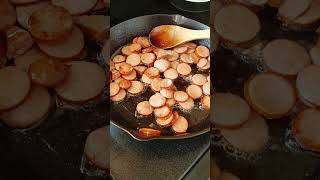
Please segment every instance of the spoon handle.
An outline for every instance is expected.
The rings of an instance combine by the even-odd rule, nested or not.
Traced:
[[[210,39],[210,27],[209,29],[201,30],[193,30],[193,34],[192,32],[191,35],[192,40],[208,39]]]

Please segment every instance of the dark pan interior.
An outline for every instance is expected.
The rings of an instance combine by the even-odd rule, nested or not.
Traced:
[[[196,108],[190,112],[183,112],[177,109],[179,113],[188,119],[189,123],[189,127],[186,134],[177,135],[169,128],[161,128],[155,124],[155,117],[143,118],[137,118],[135,115],[135,109],[137,104],[142,101],[148,100],[150,96],[154,94],[150,88],[146,88],[146,91],[142,94],[138,96],[127,96],[126,100],[117,104],[118,103],[111,103],[111,122],[131,135],[136,139],[140,140],[161,139],[178,139],[191,137],[202,134],[209,131],[209,111],[201,110]],[[139,36],[147,36],[150,31],[156,26],[166,24],[174,24],[193,29],[205,29],[210,28],[203,24],[179,15],[149,15],[147,16],[143,16],[131,19],[117,25],[111,28],[110,42],[111,44],[111,54],[116,54],[122,46],[131,42],[134,37]],[[161,136],[154,138],[147,138],[140,136],[137,130],[142,127],[150,127],[161,130]],[[185,90],[188,84],[188,83],[180,77],[175,83],[179,90]],[[206,46],[210,48],[210,44],[209,40],[202,40],[194,42]],[[195,107],[199,107],[198,101],[195,101]],[[210,72],[201,72],[208,75]],[[193,68],[194,74],[197,70]]]

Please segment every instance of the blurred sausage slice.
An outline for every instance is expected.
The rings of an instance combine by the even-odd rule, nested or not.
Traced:
[[[34,62],[38,60],[44,59],[49,57],[46,56],[46,55],[37,48],[35,47],[32,48],[22,55],[15,58],[15,63],[16,67],[26,72],[29,70],[29,66]]]
[[[129,75],[133,70],[133,68],[130,64],[126,63],[123,63],[119,64],[118,68],[119,72],[123,75]],[[116,67],[117,69],[117,66]]]
[[[44,87],[38,86],[32,86],[31,90],[29,95],[23,103],[16,108],[9,111],[1,114],[0,117],[6,124],[12,128],[28,128],[42,120],[49,111],[49,110],[51,106],[51,97],[48,91]]]
[[[161,95],[160,93],[155,93],[157,94],[152,95],[149,100],[149,101],[151,105],[152,106],[156,108],[163,106],[166,102],[166,98]]]
[[[192,58],[189,54],[181,54],[180,58],[182,62],[190,64],[193,64],[194,62],[193,56]]]
[[[72,16],[70,15],[66,9],[59,7],[53,6],[50,6],[34,11],[30,17],[28,23],[29,28],[28,29],[32,35],[34,39],[38,42],[54,44],[60,42],[67,40],[65,39],[70,39],[70,35],[74,27],[73,22]]]
[[[138,102],[136,109],[139,114],[146,116],[151,115],[153,113],[154,109],[150,104],[149,101],[143,101],[139,103]]]
[[[30,17],[33,12],[41,9],[44,8],[48,7],[50,5],[50,1],[43,1],[36,3],[28,4],[21,6],[16,6],[17,20],[22,27],[26,29],[28,29],[28,22]],[[34,1],[39,1],[37,0],[31,0]]]
[[[315,109],[307,109],[298,114],[297,118],[295,118],[292,124],[292,127],[294,136],[304,149],[317,152],[320,152],[320,137],[318,129],[319,129],[320,125],[319,121],[318,121],[320,117],[320,113],[319,110]]]
[[[15,107],[25,100],[26,99],[31,87],[31,83],[29,78],[26,72],[24,72],[15,67],[11,67],[9,66],[10,67],[5,67],[1,69],[0,70],[0,95],[1,93],[0,100],[0,111],[3,111],[8,110]]]
[[[119,102],[124,100],[126,96],[126,91],[123,89],[122,89],[117,93],[119,94],[115,94],[117,95],[111,97],[111,101],[115,102]]]
[[[188,127],[188,121],[183,116],[179,116],[179,118],[175,120],[175,121],[172,126],[173,131],[177,133],[185,133],[187,131]]]
[[[152,78],[159,77],[160,76],[160,72],[159,69],[158,69],[154,67],[150,67],[149,69],[148,67],[144,73],[149,77]]]
[[[264,61],[269,69],[273,72],[274,72],[285,75],[295,75],[299,72],[305,67],[311,63],[310,57],[308,53],[304,47],[293,41],[284,39],[277,39],[268,43],[264,49],[263,50],[263,57]]]
[[[250,117],[248,121],[239,128],[237,129],[221,129],[221,133],[222,135],[229,143],[237,148],[242,151],[249,152],[253,152],[261,150],[264,148],[269,140],[269,129],[267,124],[265,120],[257,114],[253,113]]]
[[[249,79],[245,86],[244,91],[245,97],[247,101],[256,112],[265,117],[269,119],[273,119],[283,117],[288,115],[295,104],[296,100],[296,96],[295,91],[290,82],[284,78],[280,76],[274,74],[268,73],[261,73]]]
[[[98,42],[102,42],[107,38],[109,29],[110,27],[110,18],[109,16],[101,15],[81,15],[83,16],[78,16],[74,18],[75,22],[80,28],[87,37]]]
[[[84,149],[84,153],[85,155],[93,165],[101,169],[106,170],[110,169],[110,147],[112,142],[111,139],[109,129],[106,127],[102,127],[91,132],[87,137]]]
[[[48,55],[55,58],[64,59],[68,59],[76,57],[81,53],[83,49],[85,44],[84,37],[82,32],[79,28],[75,27],[74,27],[70,36],[65,39],[64,41],[57,44],[50,44],[42,43],[38,42],[38,45],[41,50]]]
[[[173,49],[173,50],[178,53],[180,54],[185,53],[188,49],[189,48],[183,45],[181,45],[176,47]]]
[[[99,96],[102,92],[105,86],[106,80],[106,76],[104,71],[98,64],[82,61],[71,61],[70,64],[69,74],[64,83],[60,85],[55,88],[57,95],[64,100],[72,102],[80,103],[84,103],[90,100]]]
[[[320,88],[320,84],[318,83],[320,75],[320,66],[316,65],[311,65],[302,70],[298,75],[296,81],[296,86],[300,97],[301,97],[312,104],[318,107],[320,106],[320,93],[319,95]]]
[[[45,59],[38,60],[34,62],[30,65],[28,73],[32,81],[33,82],[40,85],[47,87],[54,87],[62,83],[66,78],[69,72],[69,67],[62,63],[57,60],[47,58],[43,58]]]
[[[34,42],[31,36],[28,31],[25,30],[16,26],[11,26],[10,28],[6,29],[6,33],[7,49],[7,56],[9,59],[18,57],[19,56],[23,54],[32,47],[32,46]]]
[[[75,1],[71,0],[51,0],[52,4],[59,7],[62,7],[68,10],[70,14],[75,15],[79,15],[84,14],[90,11],[94,8],[98,1],[99,0],[79,0]]]
[[[213,99],[212,104],[213,104],[212,113],[212,118],[210,118],[211,122],[216,125],[220,127],[227,128],[233,128],[241,126],[241,125],[247,121],[250,115],[251,111],[249,105],[240,97],[239,96],[228,93],[216,93],[213,95]]]
[[[6,30],[5,29],[9,26],[11,26],[15,24],[16,20],[16,12],[14,6],[7,0],[1,0],[0,3],[0,31]]]
[[[134,37],[133,43],[137,43],[141,45],[143,48],[147,48],[151,46],[151,44],[148,38],[146,37],[136,37],[135,39]]]
[[[310,6],[312,0],[303,0],[305,1],[297,0],[285,0],[282,4],[280,8],[278,10],[280,17],[282,17],[284,20],[291,21],[303,14]]]

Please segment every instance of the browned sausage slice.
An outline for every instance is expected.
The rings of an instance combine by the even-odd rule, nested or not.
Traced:
[[[56,42],[54,43],[65,41],[66,39],[70,39],[70,35],[73,29],[80,29],[78,28],[74,28],[73,19],[67,10],[63,8],[55,6],[48,6],[48,7],[37,10],[33,12],[29,19],[28,23],[29,27],[29,30],[33,37],[37,42],[47,42],[51,43]],[[72,46],[78,45],[73,43]],[[70,46],[71,44],[67,44]]]
[[[159,92],[161,89],[161,85],[160,87],[162,79],[160,78],[154,78],[151,83],[151,89],[156,92]]]
[[[210,110],[210,96],[203,96],[200,102],[201,102],[201,103],[204,107],[206,109]]]
[[[31,36],[28,31],[25,30],[16,26],[11,26],[5,30],[6,35],[7,49],[7,56],[9,59],[18,57],[19,56],[23,54],[27,51],[33,46],[34,42]]]
[[[142,54],[141,57],[141,62],[147,66],[151,66],[154,62],[156,58],[155,54],[151,53],[144,53],[146,54]]]
[[[151,115],[153,113],[154,109],[150,104],[149,101],[144,101],[139,103],[138,102],[136,109],[138,113],[142,115],[147,116]]]
[[[167,99],[166,104],[167,106],[171,107],[175,105],[176,101],[174,98],[170,98],[172,99]]]
[[[186,63],[180,63],[177,67],[177,72],[182,75],[186,76],[190,74],[192,69],[191,69],[190,65],[189,65]]]
[[[117,93],[119,94],[115,94],[117,95],[111,97],[111,100],[114,102],[119,102],[125,99],[126,95],[126,91],[123,89],[122,89]]]
[[[189,64],[193,64],[194,62],[193,56],[192,58],[189,54],[181,54],[180,58],[182,62],[188,63]]]
[[[197,85],[202,86],[207,82],[207,80],[205,76],[201,74],[196,74],[192,76],[192,80],[193,84]]]
[[[166,102],[166,98],[161,95],[160,93],[155,93],[157,94],[152,95],[149,100],[149,101],[151,105],[152,106],[156,108],[159,107],[163,106]]]
[[[136,79],[137,75],[135,70],[132,70],[132,72],[126,75],[122,75],[123,78],[127,80],[130,80],[131,81]]]
[[[98,64],[84,61],[71,61],[70,64],[69,73],[65,81],[60,85],[55,87],[55,91],[60,98],[66,101],[78,103],[84,103],[97,97],[101,95],[106,85],[106,77],[104,69],[100,66]]]
[[[40,121],[46,116],[49,111],[52,104],[51,97],[49,93],[46,88],[38,86],[34,86],[31,90],[29,95],[25,101],[20,105],[16,108],[9,111],[1,114],[0,117],[7,125],[13,128],[27,128],[32,126],[36,124]]]
[[[0,111],[8,110],[18,105],[25,99],[26,99],[31,87],[30,79],[29,78],[26,72],[24,72],[19,69],[15,67],[9,66],[10,67],[5,67],[1,69],[0,70]]]
[[[149,128],[141,128],[140,127],[139,132],[142,136],[149,137],[157,137],[161,135],[161,131]]]
[[[127,89],[131,87],[131,81],[124,79],[122,79],[119,83],[120,88],[123,89]]]
[[[161,85],[161,88],[169,89],[173,89],[174,85],[173,81],[170,79],[163,79],[161,82],[160,87]]]
[[[141,60],[139,55],[134,53],[134,54],[129,55],[126,59],[126,63],[130,64],[132,66],[136,66],[140,64]]]
[[[176,69],[172,68],[167,69],[164,73],[163,73],[165,78],[173,80],[177,79],[179,75]]]
[[[116,66],[116,69],[120,70],[119,71],[122,75],[126,75],[130,74],[133,70],[133,68],[130,64],[126,63],[123,63],[119,64],[119,66]]]
[[[201,57],[204,58],[208,57],[210,54],[210,52],[208,48],[204,46],[201,46],[201,45],[197,47],[196,50],[196,54]]]
[[[69,14],[75,15],[79,15],[84,14],[88,12],[94,8],[98,1],[99,0],[80,0],[76,1],[70,0],[53,0],[51,1],[53,5],[62,7],[66,9],[71,13]]]
[[[210,82],[206,82],[202,87],[203,92],[205,95],[209,95],[210,97]]]
[[[183,91],[175,91],[174,94],[174,99],[179,102],[186,102],[184,101],[188,100],[189,97],[187,93]]]
[[[185,110],[188,111],[194,108],[194,102],[192,98],[188,98],[188,100],[184,102],[179,102],[180,107]]]
[[[185,133],[187,131],[188,127],[188,121],[182,116],[178,116],[180,117],[176,120],[175,121],[172,126],[173,131],[177,133]]]
[[[146,84],[151,84],[152,80],[150,77],[145,74],[143,74],[141,78],[141,81]]]
[[[48,55],[55,58],[64,59],[74,58],[78,56],[82,51],[84,48],[85,42],[84,37],[82,32],[78,27],[74,27],[71,33],[72,34],[67,37],[66,37],[64,41],[56,44],[50,44],[38,42],[38,45],[40,49],[41,50]]]
[[[179,46],[174,48],[173,50],[178,53],[180,54],[185,53],[188,49],[189,48],[183,45],[181,45]]]
[[[200,87],[196,85],[189,85],[186,90],[189,96],[194,99],[198,99],[201,98],[202,94],[202,90],[201,87]]]
[[[163,107],[155,108],[154,111],[154,115],[158,118],[162,118],[166,117],[171,113],[171,109],[167,106],[161,106]]]
[[[174,114],[172,113],[170,113],[170,116],[163,118],[156,118],[156,123],[160,126],[164,127],[168,127],[171,126],[174,121]]]
[[[67,76],[69,69],[69,67],[59,61],[53,59],[43,58],[45,59],[38,60],[34,62],[30,65],[28,73],[32,81],[37,84],[48,87],[54,87],[60,84],[64,81]]]
[[[166,71],[170,66],[171,65],[170,62],[164,59],[159,59],[154,62],[154,67],[158,69],[159,69],[159,70],[161,73]]]
[[[160,72],[159,69],[158,69],[154,67],[151,67],[145,70],[147,71],[143,72],[149,77],[152,78],[159,77],[160,76]]]
[[[141,93],[142,91],[143,93],[144,87],[143,83],[142,83],[139,81],[131,81],[131,87],[128,89],[127,90],[130,94],[135,95],[137,95]]]
[[[110,96],[114,96],[119,93],[120,89],[120,86],[116,83],[110,83]]]
[[[148,67],[142,66],[135,66],[133,67],[139,75],[142,75],[147,68]]]
[[[125,56],[121,55],[117,55],[111,60],[115,63],[118,63],[125,62],[126,59]]]
[[[174,98],[173,97],[174,92],[171,90],[165,89],[161,89],[160,92],[161,95],[168,99]]]

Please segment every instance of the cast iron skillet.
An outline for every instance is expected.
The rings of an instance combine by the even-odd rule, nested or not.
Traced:
[[[209,122],[209,112],[204,113],[204,111],[196,110],[189,113],[184,113],[180,111],[178,112],[189,120],[189,127],[186,134],[177,135],[169,128],[165,128],[163,129],[156,125],[154,117],[148,118],[135,118],[135,108],[137,103],[148,99],[154,93],[147,87],[147,91],[141,95],[127,98],[122,102],[118,104],[111,103],[110,114],[111,123],[129,134],[135,139],[141,141],[146,141],[154,139],[182,139],[197,136],[206,133],[210,131]],[[113,55],[118,49],[132,41],[133,38],[137,36],[147,36],[150,31],[155,27],[159,25],[170,24],[174,24],[193,29],[208,29],[209,27],[201,23],[179,15],[174,15],[156,14],[154,15],[150,15],[133,18],[119,24],[111,28],[110,35],[110,51]],[[161,136],[157,137],[145,137],[138,133],[138,128],[142,127],[150,127],[161,130]],[[178,89],[185,89],[187,83],[181,80],[178,80]],[[195,43],[210,47],[210,40],[202,40]]]

